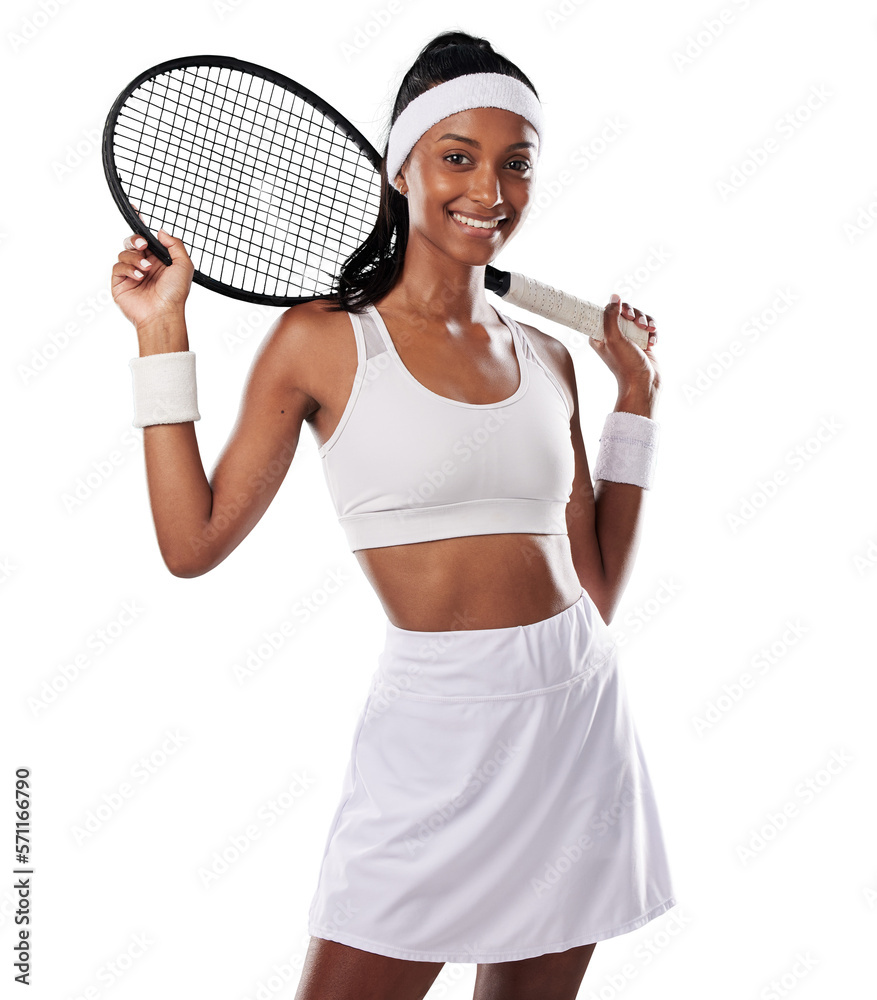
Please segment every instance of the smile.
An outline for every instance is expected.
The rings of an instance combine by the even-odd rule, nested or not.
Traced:
[[[450,212],[451,217],[460,225],[469,230],[486,230],[491,231],[499,228],[501,222],[506,221],[503,219],[496,219],[488,221],[477,220],[455,212]]]

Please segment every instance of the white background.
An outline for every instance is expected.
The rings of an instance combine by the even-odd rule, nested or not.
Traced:
[[[14,0],[2,13],[3,174],[0,243],[5,329],[0,389],[4,449],[0,605],[3,620],[0,925],[3,989],[12,984],[14,768],[33,770],[33,997],[292,997],[307,942],[306,918],[354,727],[383,638],[385,616],[337,525],[309,430],[274,504],[242,546],[207,576],[175,579],[159,556],[148,502],[140,431],[133,429],[129,359],[138,353],[135,332],[109,298],[110,271],[128,231],[105,184],[98,140],[114,97],[143,69],[179,55],[228,54],[277,69],[319,92],[379,146],[402,74],[432,35],[456,27],[487,37],[531,77],[544,102],[549,132],[538,183],[541,207],[497,262],[602,303],[614,292],[658,318],[660,456],[635,571],[612,627],[625,642],[621,660],[664,824],[679,905],[637,931],[598,944],[580,992],[581,998],[757,998],[861,995],[876,925],[873,602],[877,591],[873,408],[875,311],[870,294],[877,247],[874,118],[876,14],[868,3],[577,2],[303,3],[256,0],[112,4],[107,0]],[[260,309],[193,286],[187,306],[190,347],[198,354],[199,446],[208,474],[231,430],[251,358],[280,309]],[[566,342],[576,357],[583,434],[592,469],[603,419],[615,404],[615,379],[586,342],[506,306]],[[428,996],[470,997],[474,965],[446,965]],[[201,876],[253,824],[260,836],[209,885]],[[295,628],[275,651],[265,642],[287,621]],[[261,668],[243,682],[234,672],[253,654]],[[257,818],[292,789],[274,823]],[[599,142],[608,123],[621,123],[613,142]],[[133,794],[108,806],[125,781]]]

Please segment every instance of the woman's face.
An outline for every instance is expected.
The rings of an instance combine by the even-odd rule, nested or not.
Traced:
[[[532,125],[520,115],[503,109],[477,108],[456,113],[443,119],[427,131],[417,142],[396,178],[397,184],[407,196],[409,217],[409,248],[413,239],[421,238],[454,258],[477,266],[488,263],[511,238],[525,218],[532,196],[539,139]],[[460,221],[460,215],[477,220],[500,220],[494,228],[474,228]]]

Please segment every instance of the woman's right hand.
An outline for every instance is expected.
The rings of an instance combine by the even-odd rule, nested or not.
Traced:
[[[124,240],[125,250],[118,255],[118,262],[112,268],[111,290],[114,300],[126,317],[138,328],[171,314],[182,315],[191,284],[194,267],[182,241],[159,229],[156,237],[173,258],[170,266],[165,265],[149,250],[143,237],[135,233]],[[134,245],[141,240],[144,245],[139,248]],[[135,272],[143,274],[139,279]]]

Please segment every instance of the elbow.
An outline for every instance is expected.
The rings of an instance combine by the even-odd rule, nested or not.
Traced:
[[[171,574],[175,577],[183,579],[190,579],[204,575],[210,567],[202,563],[198,563],[169,554],[162,553],[162,557],[167,568]]]
[[[616,616],[621,600],[621,593],[616,590],[604,593],[601,597],[601,601],[597,602],[598,609],[603,620],[606,625],[610,625]]]
[[[598,594],[583,584],[583,586],[604,623],[609,626],[614,616],[615,607],[607,604],[602,594]]]
[[[204,575],[217,565],[222,560],[217,558],[218,553],[215,545],[207,543],[201,535],[194,544],[190,535],[188,539],[178,535],[170,539],[159,540],[159,547],[162,558],[169,572],[176,578],[189,579]]]
[[[606,625],[610,625],[616,614],[619,601],[617,595],[613,595],[605,586],[590,588],[583,584],[588,591],[594,605],[599,613],[601,618]]]
[[[173,556],[169,554],[163,556],[166,565],[171,574],[178,578],[189,579],[204,575],[220,564],[229,553],[215,550],[206,550],[201,553],[201,557],[197,559],[190,554],[187,558],[180,555]]]
[[[610,607],[600,602],[595,602],[595,606],[596,606],[601,618],[606,625],[610,625],[615,615],[615,607]]]
[[[183,579],[189,579],[204,575],[204,569],[182,566],[178,567],[173,565],[168,565],[168,569],[173,576]]]

